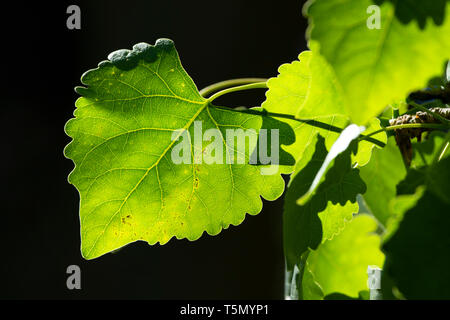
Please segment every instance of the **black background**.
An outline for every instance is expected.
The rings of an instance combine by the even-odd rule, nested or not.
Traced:
[[[2,38],[1,62],[0,129],[2,142],[0,150],[2,192],[0,211],[0,298],[15,299],[71,299],[75,298],[128,299],[283,299],[284,261],[282,250],[282,199],[272,202],[265,201],[263,211],[257,216],[250,216],[238,227],[231,227],[214,237],[203,235],[198,241],[174,240],[163,246],[150,246],[143,242],[135,242],[116,252],[87,262],[81,257],[78,210],[79,195],[75,188],[67,182],[67,176],[73,168],[72,162],[63,156],[63,148],[71,139],[64,134],[64,124],[72,116],[76,94],[73,89],[79,82],[81,74],[106,58],[110,52],[142,42],[154,43],[158,38],[165,37],[174,40],[184,67],[200,89],[214,82],[239,77],[276,77],[278,65],[295,60],[300,52],[306,48],[305,35],[306,22],[301,13],[302,1],[237,1],[183,1],[179,0],[147,1],[64,1],[30,4],[17,1],[10,6],[2,8],[1,26]],[[224,105],[258,105],[265,99],[263,90],[236,94],[217,100]],[[68,290],[66,286],[66,268],[71,264],[80,265],[82,274],[82,290]],[[72,3],[81,7],[81,30],[67,30],[66,25],[66,9]]]

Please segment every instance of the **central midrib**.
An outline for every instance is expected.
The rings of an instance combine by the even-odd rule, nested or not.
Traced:
[[[153,168],[157,166],[160,161],[175,143],[184,131],[188,129],[195,120],[204,109],[208,106],[209,102],[205,101],[201,108],[200,107],[194,115],[179,132],[178,136],[174,140],[173,138],[171,142],[168,146],[162,153],[160,157],[149,167],[140,179],[127,195],[122,202],[118,209],[111,217],[92,245],[86,256],[90,256],[90,254],[95,247],[97,243],[108,227],[113,220],[121,210],[129,198],[139,186]]]

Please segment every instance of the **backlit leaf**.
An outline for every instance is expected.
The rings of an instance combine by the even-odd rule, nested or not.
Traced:
[[[266,94],[266,101],[261,105],[265,110],[274,113],[280,113],[294,116],[299,120],[293,120],[282,118],[276,118],[290,125],[295,133],[295,142],[283,148],[298,160],[302,156],[317,134],[321,134],[325,139],[326,148],[330,149],[343,129],[350,123],[350,117],[345,108],[345,98],[340,90],[332,69],[320,55],[306,50],[299,55],[299,60],[288,64],[283,64],[279,69],[279,76],[269,79],[268,84],[269,89]],[[357,163],[360,167],[368,163],[372,150],[375,146],[383,147],[386,140],[386,135],[383,131],[371,137],[372,141],[361,141],[358,147],[358,153],[352,156],[352,161]],[[367,124],[365,134],[376,131],[381,128],[379,119],[372,118]]]
[[[334,293],[340,293],[356,299],[361,291],[367,290],[367,267],[370,265],[382,266],[384,261],[384,256],[380,249],[380,237],[374,233],[377,227],[376,221],[370,215],[360,214],[353,219],[340,234],[336,236],[331,240],[325,241],[316,251],[311,251],[306,263],[310,275],[303,277],[303,287],[309,287],[312,280],[322,289],[324,296]],[[317,299],[317,296],[304,295],[304,299]]]
[[[77,188],[80,194],[81,248],[83,256],[88,259],[92,259],[137,240],[163,244],[172,238],[196,240],[206,231],[209,235],[216,235],[224,228],[242,223],[246,213],[254,215],[262,210],[262,197],[269,200],[277,199],[283,192],[284,182],[279,174],[261,175],[261,166],[247,164],[252,146],[239,155],[235,153],[233,159],[243,155],[245,162],[230,164],[182,163],[177,165],[172,158],[173,149],[186,138],[190,152],[188,160],[200,158],[210,150],[211,144],[200,141],[206,129],[218,129],[220,136],[211,139],[218,139],[224,149],[217,154],[225,161],[229,150],[234,151],[224,137],[227,129],[253,129],[251,136],[257,135],[262,123],[262,117],[258,115],[241,113],[212,106],[199,93],[194,83],[183,69],[172,41],[163,38],[153,46],[142,43],[134,46],[132,50],[120,50],[111,54],[108,61],[101,62],[98,67],[85,73],[81,81],[86,87],[77,87],[77,92],[83,96],[76,101],[75,117],[66,124],[65,130],[74,140],[65,148],[65,155],[74,161],[75,167],[68,180]],[[200,134],[195,133],[195,121],[201,124]],[[190,134],[191,140],[179,128]],[[198,137],[201,145],[194,144]],[[237,136],[245,138],[242,132]]]
[[[312,0],[305,6],[305,12],[309,19],[309,29],[307,33],[310,48],[324,56],[333,69],[339,84],[345,94],[347,103],[345,107],[346,112],[356,124],[364,124],[372,118],[382,112],[387,105],[400,101],[412,91],[426,87],[428,80],[434,76],[440,76],[443,65],[450,57],[450,5],[440,0],[440,10],[434,1],[382,1],[362,0]],[[378,12],[375,4],[379,5],[380,28],[378,30],[375,19]]]
[[[310,248],[315,250],[324,240],[331,239],[343,229],[346,222],[352,219],[353,214],[358,212],[358,205],[356,201],[357,194],[365,192],[366,186],[359,176],[359,169],[351,167],[350,149],[340,155],[334,160],[334,164],[327,173],[324,180],[319,186],[314,195],[303,205],[297,205],[298,196],[303,194],[307,191],[324,160],[328,152],[324,143],[324,139],[319,135],[316,140],[315,146],[307,149],[308,153],[298,164],[289,184],[285,199],[283,227],[284,233],[284,248],[288,269],[292,269],[294,265],[300,263],[302,254]],[[302,168],[303,161],[308,163]]]

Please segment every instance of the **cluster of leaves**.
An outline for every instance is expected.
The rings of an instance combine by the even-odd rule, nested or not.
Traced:
[[[429,79],[442,73],[442,66],[450,57],[450,4],[423,6],[420,1],[314,0],[304,6],[310,25],[307,34],[309,50],[301,53],[298,60],[280,67],[278,76],[267,81],[266,99],[260,108],[240,110],[212,105],[215,96],[204,98],[183,68],[172,41],[165,39],[158,40],[154,46],[142,43],[134,46],[132,50],[119,50],[81,77],[84,86],[76,89],[81,96],[76,103],[75,117],[66,124],[66,133],[74,140],[65,148],[65,155],[74,161],[75,167],[68,179],[80,192],[80,215],[83,258],[92,259],[137,240],[163,244],[172,238],[196,240],[205,232],[213,236],[232,225],[239,225],[247,214],[258,214],[262,208],[262,199],[275,200],[283,194],[285,185],[282,174],[290,174],[284,205],[284,245],[288,274],[292,276],[292,295],[305,299],[323,299],[338,294],[356,298],[366,297],[367,265],[383,266],[383,294],[388,297],[425,298],[450,298],[450,273],[445,269],[450,261],[450,239],[446,230],[449,225],[449,159],[446,154],[449,137],[445,130],[432,132],[424,143],[414,143],[414,156],[410,168],[406,168],[393,137],[388,137],[383,127],[389,124],[380,117],[392,105],[402,104],[411,92],[427,87]],[[211,152],[209,143],[202,142],[201,150],[193,150],[198,144],[190,143],[192,163],[173,164],[170,155],[185,129],[195,139],[195,121],[202,121],[202,133],[211,128],[218,129],[220,136],[211,137],[223,143],[223,157],[228,156],[231,147],[225,137],[227,128],[252,129],[258,136],[261,129],[280,129],[280,161],[275,175],[261,174],[262,164],[208,164],[195,161],[194,155]],[[380,29],[368,29],[367,7],[378,4],[382,20]],[[242,156],[248,161],[252,151],[249,147]],[[447,86],[448,78],[437,86]]]
[[[415,225],[408,225],[408,232],[398,241],[397,227],[408,223],[405,218],[415,214],[408,211],[421,210],[411,204],[422,194],[414,188],[420,183],[401,182],[408,175],[402,157],[393,137],[373,136],[387,145],[381,150],[377,148],[371,158],[372,144],[364,147],[360,141],[353,159],[348,151],[340,154],[313,197],[305,204],[299,205],[298,197],[307,191],[336,136],[328,134],[309,146],[297,163],[287,191],[284,215],[284,243],[288,270],[292,272],[292,295],[305,299],[325,298],[336,292],[355,298],[363,296],[362,292],[367,289],[367,265],[384,267],[383,292],[386,298],[402,297],[411,298],[450,298],[448,287],[449,272],[445,270],[450,258],[450,248],[446,231],[437,231],[448,224],[449,206],[427,203],[436,216],[435,225],[424,231],[423,217],[416,216]],[[367,124],[382,113],[393,114],[390,105],[407,105],[405,97],[418,88],[429,86],[428,80],[434,76],[442,74],[442,65],[450,57],[449,44],[450,18],[437,20],[439,25],[426,18],[427,23],[423,24],[422,3],[381,3],[382,28],[378,30],[367,29],[365,10],[372,1],[317,1],[307,4],[305,11],[311,25],[307,35],[311,52],[300,53],[299,62],[281,66],[279,76],[269,81],[268,98],[264,105],[279,111],[286,110],[287,106],[297,106],[296,116],[305,119],[320,117],[321,121],[332,124],[337,117],[344,117],[357,124]],[[423,167],[414,177],[425,177],[437,154],[449,141],[441,135],[431,135],[427,142],[414,144],[414,153],[421,152],[422,157],[415,156],[412,167]],[[442,198],[450,199],[443,183],[445,175],[443,172],[434,190],[440,190]],[[436,83],[440,92],[448,90],[448,69],[443,81]],[[405,190],[397,189],[397,184],[409,186],[412,196],[404,196]],[[435,106],[446,107],[440,99],[427,102]],[[308,78],[306,90],[294,85]],[[447,172],[450,168],[441,161],[439,170]],[[449,16],[450,10],[448,4],[440,13]],[[404,14],[410,14],[413,21],[404,22]],[[372,125],[366,132],[373,132],[377,125]],[[427,273],[426,269],[435,268],[436,273]],[[428,215],[424,205],[422,215]],[[432,256],[441,258],[438,263]]]

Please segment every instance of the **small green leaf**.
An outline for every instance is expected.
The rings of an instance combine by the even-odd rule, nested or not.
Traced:
[[[320,285],[314,277],[314,275],[309,268],[307,261],[303,272],[303,276],[298,279],[299,283],[298,287],[302,289],[302,300],[322,300],[325,296]]]
[[[357,194],[365,192],[366,186],[359,176],[359,169],[352,168],[351,164],[350,149],[341,154],[334,160],[334,164],[325,175],[325,179],[319,186],[316,192],[306,204],[300,206],[296,202],[298,195],[305,194],[328,153],[325,144],[325,139],[320,135],[315,138],[316,143],[308,148],[301,160],[297,164],[296,169],[291,178],[286,195],[285,201],[283,226],[284,230],[284,247],[288,269],[292,269],[294,265],[299,263],[302,255],[308,248],[315,249],[324,241],[332,238],[344,228],[346,221],[351,220],[353,213],[358,213],[358,205],[356,201]]]
[[[262,123],[261,115],[240,113],[215,107],[201,96],[192,80],[183,69],[172,41],[163,39],[157,41],[155,46],[142,43],[134,46],[132,50],[120,50],[111,54],[108,61],[101,62],[98,67],[85,73],[81,81],[86,87],[77,87],[77,92],[82,95],[76,102],[75,118],[70,120],[65,127],[66,133],[74,140],[65,148],[65,155],[74,161],[75,167],[68,179],[80,192],[81,249],[85,259],[95,258],[137,240],[143,240],[151,244],[168,242],[171,238],[197,240],[205,231],[211,235],[216,235],[224,228],[242,223],[246,213],[254,215],[262,210],[262,197],[269,200],[277,199],[284,191],[284,181],[279,174],[261,175],[261,166],[247,164],[251,149],[251,142],[243,155],[245,162],[241,164],[209,164],[192,161],[203,154],[213,153],[208,143],[195,144],[195,139],[202,138],[207,129],[218,129],[220,136],[215,138],[223,148],[217,155],[223,159],[227,157],[231,148],[225,138],[227,129],[251,129],[252,137],[258,133]],[[175,164],[171,156],[182,141],[187,143],[188,148],[182,152],[183,156],[189,153],[190,163]],[[200,122],[201,127],[196,134],[195,120]],[[241,132],[236,136],[245,138],[245,134]]]
[[[363,125],[373,117],[381,113],[387,105],[400,101],[412,91],[426,87],[427,83],[430,78],[441,74],[442,66],[450,57],[450,3],[437,10],[433,0],[433,12],[424,10],[424,1],[376,1],[380,6],[380,28],[371,23],[377,12],[369,10],[374,3],[372,0],[314,0],[307,3],[305,12],[309,19],[309,28],[307,35],[309,46],[315,54],[320,52],[332,67],[337,80],[346,98],[346,110],[354,123]],[[427,18],[431,14],[434,20]]]
[[[396,187],[399,182],[405,178],[406,174],[406,170],[400,153],[393,137],[391,137],[388,142],[385,148],[373,152],[371,161],[365,166],[361,168],[360,175],[367,185],[367,190],[363,197],[372,214],[384,225],[385,225],[390,215],[389,202],[396,197]]]
[[[310,281],[314,280],[318,286],[322,289],[324,296],[334,293],[339,293],[356,299],[361,291],[367,290],[367,269],[369,265],[383,266],[384,256],[380,249],[380,237],[374,233],[377,227],[377,223],[371,216],[363,214],[359,214],[348,224],[342,232],[331,240],[326,241],[315,251],[311,251],[307,260],[307,268],[311,274],[303,278],[303,288],[311,286]],[[305,299],[316,298],[316,296],[311,296],[305,295]]]
[[[365,130],[365,128],[357,125],[351,124],[342,131],[340,135],[331,147],[329,151],[317,173],[310,187],[305,194],[300,197],[297,201],[297,204],[304,205],[310,198],[316,189],[331,162],[340,154],[345,151],[346,151],[352,141],[359,137],[360,133]]]
[[[372,151],[385,147],[388,140],[388,135],[382,131],[378,133],[367,138],[367,140],[361,139],[358,144],[358,149],[356,155],[352,155],[353,161],[360,167],[367,165],[371,159],[372,155]],[[382,121],[377,118],[373,118],[367,123],[366,130],[362,134],[362,136],[378,131],[382,128]]]

